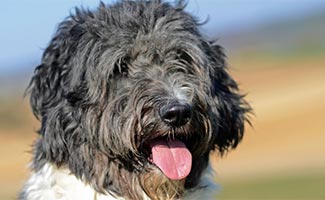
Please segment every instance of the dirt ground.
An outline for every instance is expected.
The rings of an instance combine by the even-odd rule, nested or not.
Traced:
[[[251,117],[253,128],[247,126],[246,133],[243,141],[236,150],[230,152],[223,158],[212,156],[214,168],[217,172],[217,180],[245,179],[251,177],[283,173],[291,173],[291,174],[324,170],[325,166],[325,116],[325,61],[321,59],[313,60],[279,62],[264,64],[249,61],[235,60],[230,64],[241,68],[231,67],[231,72],[240,84],[254,110],[255,115]],[[32,116],[26,102],[18,101],[20,105],[16,105],[7,112],[17,112],[25,121],[24,125],[0,127],[0,200],[15,199],[17,192],[28,175],[27,163],[31,160],[31,145],[35,137],[34,131],[39,127]]]

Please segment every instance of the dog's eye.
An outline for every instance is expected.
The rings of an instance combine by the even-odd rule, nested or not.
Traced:
[[[120,66],[120,72],[123,76],[127,76],[128,72],[128,68],[126,63],[122,63]]]
[[[187,70],[182,67],[176,67],[170,71],[172,72],[170,73],[187,73]]]
[[[186,52],[182,50],[179,50],[177,53],[177,59],[181,61],[183,63],[189,64],[193,62],[191,61],[193,61],[191,56]]]
[[[115,64],[113,73],[115,74],[113,75],[118,75],[127,76],[128,74],[128,67],[126,63],[124,62],[120,62],[116,64]]]

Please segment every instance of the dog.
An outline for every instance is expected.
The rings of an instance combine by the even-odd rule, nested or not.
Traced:
[[[69,199],[88,200],[133,199],[214,199],[215,185],[209,159],[210,152],[217,152],[222,155],[236,146],[243,139],[245,123],[251,108],[240,93],[238,86],[228,72],[224,50],[214,41],[210,41],[200,33],[198,20],[184,10],[185,5],[183,1],[179,1],[174,4],[157,0],[136,0],[134,1],[121,1],[108,6],[103,3],[94,11],[76,8],[75,12],[61,23],[45,51],[40,65],[36,68],[27,91],[30,96],[30,102],[33,113],[42,124],[38,132],[39,136],[33,147],[32,173],[19,195],[20,200],[48,200]]]

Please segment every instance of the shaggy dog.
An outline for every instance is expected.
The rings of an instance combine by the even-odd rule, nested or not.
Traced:
[[[209,166],[209,154],[214,150],[222,154],[237,145],[242,138],[247,114],[250,108],[238,91],[237,83],[229,76],[226,68],[225,57],[221,47],[203,37],[198,29],[199,24],[196,19],[183,10],[185,4],[181,1],[174,5],[158,0],[153,1],[138,0],[118,2],[108,7],[102,3],[96,11],[80,9],[60,24],[57,31],[43,55],[42,62],[36,69],[28,90],[32,109],[35,115],[41,122],[39,137],[34,146],[33,172],[20,195],[20,199],[36,200],[73,199],[79,200],[136,199],[213,199],[214,183]]]

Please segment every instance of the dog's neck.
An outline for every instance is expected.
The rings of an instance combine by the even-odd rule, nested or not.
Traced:
[[[32,175],[25,186],[25,191],[27,195],[25,199],[32,200],[76,200],[74,199],[83,200],[113,200],[117,199],[122,200],[125,198],[118,197],[113,194],[102,194],[97,192],[89,185],[76,178],[68,169],[58,168],[50,164],[45,164],[42,169]],[[202,176],[200,183],[197,187],[185,192],[184,199],[214,199],[215,193],[217,187],[215,183],[212,178],[212,170],[209,166]],[[143,199],[149,199],[144,193]]]

